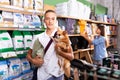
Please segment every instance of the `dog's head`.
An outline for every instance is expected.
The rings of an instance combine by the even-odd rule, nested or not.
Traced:
[[[67,31],[63,30],[62,30],[59,28],[58,27],[56,38],[58,43],[59,42],[63,42],[68,45],[69,43],[69,39]]]
[[[58,39],[63,39],[67,37],[68,36],[67,31],[64,31],[60,29],[58,29],[56,37]]]
[[[59,28],[58,28],[56,37],[54,39],[55,43],[56,41],[57,43],[61,49],[63,49],[65,51],[69,50],[68,49],[68,45],[69,47],[70,43],[67,31],[62,30]]]
[[[68,34],[67,31],[63,30],[59,27],[58,26],[56,38],[59,39],[64,39],[68,38]]]

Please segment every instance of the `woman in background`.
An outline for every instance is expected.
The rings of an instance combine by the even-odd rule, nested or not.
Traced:
[[[93,40],[89,38],[86,34],[86,32],[83,34],[80,35],[83,36],[89,43],[94,45],[94,50],[93,59],[93,63],[96,65],[102,65],[102,62],[103,58],[108,57],[107,50],[106,51],[107,42],[104,36],[102,31],[104,30],[102,30],[104,26],[98,25],[96,29],[96,35],[95,35]]]

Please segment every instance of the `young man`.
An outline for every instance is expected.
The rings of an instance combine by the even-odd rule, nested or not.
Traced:
[[[63,57],[69,59],[67,60],[72,60],[74,58],[73,53],[72,47],[70,45],[69,48],[70,48],[68,53],[63,52],[61,49],[58,49],[59,45],[58,47],[57,43],[52,42],[45,55],[44,54],[44,58],[41,58],[37,56],[34,58],[31,57],[33,47],[32,49],[33,44],[27,55],[27,59],[32,63],[35,65],[40,66],[39,68],[38,66],[37,75],[37,80],[63,80],[64,78],[64,74],[63,70],[62,72],[58,63],[58,56],[56,55],[59,55]],[[52,35],[53,36],[57,30],[57,27],[55,26],[57,19],[56,21],[57,16],[56,18],[56,13],[52,10],[47,10],[44,15],[44,22],[47,28],[46,28],[45,32],[41,33],[38,37],[38,38],[40,42],[43,45],[44,49],[50,40]],[[34,42],[33,43],[34,45]]]
[[[94,36],[94,40],[93,40],[89,38],[87,38],[89,37],[84,34],[81,34],[81,36],[83,36],[89,43],[94,45],[94,50],[93,59],[93,63],[96,65],[102,65],[102,62],[103,58],[107,57],[108,56],[106,48],[107,46],[107,42],[105,38],[102,33],[102,27],[104,26],[100,26],[98,25],[96,29],[96,35]],[[85,31],[85,33],[86,33],[86,32]]]

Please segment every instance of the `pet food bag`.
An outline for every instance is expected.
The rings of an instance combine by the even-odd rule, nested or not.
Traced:
[[[20,50],[24,50],[24,49],[23,36],[21,32],[19,31],[13,31],[12,36],[14,48],[14,50],[19,51]]]
[[[24,73],[26,73],[29,69],[30,71],[30,65],[26,58],[21,58],[20,61],[21,59],[22,71]]]
[[[28,31],[24,31],[22,32],[23,34],[24,48],[27,50],[31,48],[30,47],[32,42],[32,34]]]
[[[9,80],[11,80],[16,77],[20,75],[22,71],[21,62],[19,58],[9,58],[8,60],[8,64],[9,68],[8,66],[9,78],[8,76]]]
[[[0,46],[0,52],[7,52],[15,50],[13,48],[12,40],[8,32],[6,31],[0,31],[0,44],[3,44],[1,45]]]
[[[0,31],[0,44],[3,44],[1,45],[0,46],[0,54],[1,52],[0,56],[4,57],[5,58],[16,56],[15,52],[14,51],[12,40],[8,32],[6,31]]]
[[[8,76],[8,70],[7,61],[0,61],[0,80],[7,80]]]

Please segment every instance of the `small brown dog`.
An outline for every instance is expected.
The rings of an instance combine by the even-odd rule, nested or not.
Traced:
[[[59,28],[58,27],[56,38],[54,38],[55,42],[57,42],[60,48],[64,50],[66,53],[68,49],[68,47],[70,44],[70,43],[67,31],[64,31]]]
[[[65,52],[67,53],[69,49],[70,42],[67,31],[64,31],[59,28],[58,27],[56,38],[54,38],[54,41],[57,42],[58,45],[60,49],[61,49]],[[59,64],[61,68],[62,69],[63,69],[65,73],[66,76],[69,77],[70,77],[70,61],[65,58],[62,57],[58,55],[59,59],[58,65]]]

